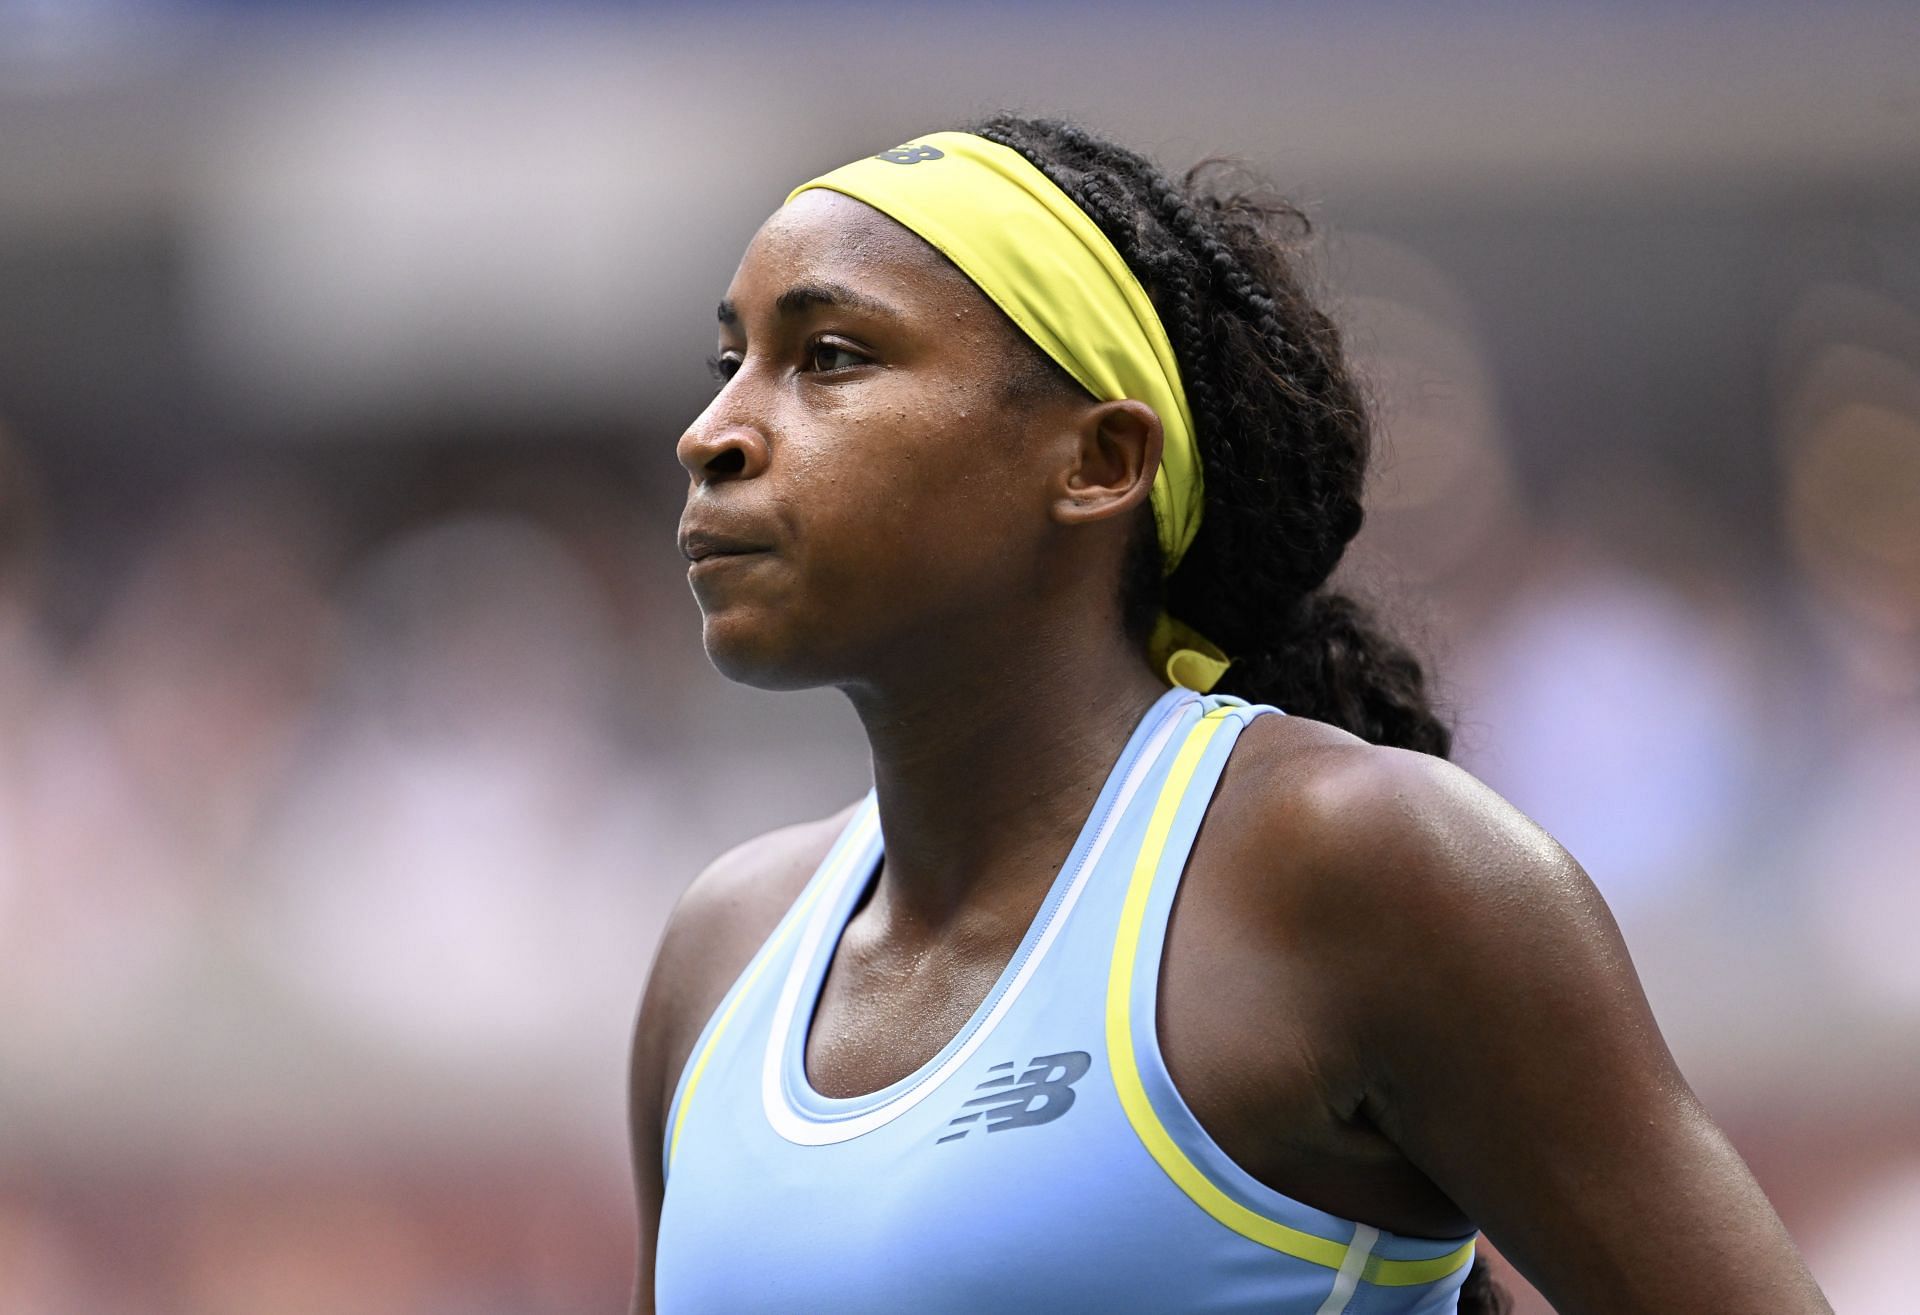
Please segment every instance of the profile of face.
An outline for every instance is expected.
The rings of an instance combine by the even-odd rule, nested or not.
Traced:
[[[1151,409],[1137,402],[1098,402],[1068,387],[1015,390],[1011,381],[1031,376],[1037,351],[971,281],[923,240],[880,212],[837,192],[805,191],[765,221],[750,243],[719,308],[719,392],[680,438],[676,454],[691,478],[679,534],[711,661],[729,678],[767,688],[861,684],[888,670],[938,671],[985,646],[1021,641],[1037,614],[1084,589],[1087,571],[1116,573],[1132,510],[1144,504],[1158,460],[1159,424]]]

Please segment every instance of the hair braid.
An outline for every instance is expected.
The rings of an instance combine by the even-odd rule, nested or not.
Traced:
[[[1168,329],[1193,411],[1208,494],[1200,533],[1167,586],[1167,604],[1237,658],[1225,682],[1379,740],[1445,754],[1451,737],[1427,705],[1420,664],[1372,625],[1357,603],[1319,591],[1364,521],[1361,496],[1371,440],[1367,417],[1340,355],[1339,334],[1302,289],[1277,230],[1308,231],[1305,217],[1289,205],[1207,190],[1203,163],[1176,183],[1138,154],[1059,122],[999,118],[976,130],[1027,157],[1082,205],[1149,289]],[[1395,660],[1326,667],[1321,653],[1295,651],[1310,637],[1356,656],[1362,628],[1368,649],[1398,649]],[[1130,598],[1128,616],[1152,618],[1158,601]],[[1336,690],[1323,683],[1344,673],[1368,678]],[[1141,551],[1132,592],[1150,588]],[[1301,671],[1319,670],[1322,681],[1305,686]]]

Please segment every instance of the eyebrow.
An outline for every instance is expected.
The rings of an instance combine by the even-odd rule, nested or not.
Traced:
[[[841,284],[828,282],[813,282],[793,285],[775,299],[775,309],[781,316],[796,316],[816,306],[843,307],[891,318],[902,318],[902,313],[892,305]],[[716,314],[720,324],[731,327],[738,323],[739,313],[736,304],[730,300],[723,300],[718,305]]]

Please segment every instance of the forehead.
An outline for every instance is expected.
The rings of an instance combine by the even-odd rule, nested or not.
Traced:
[[[746,305],[758,298],[771,300],[787,287],[804,282],[834,282],[890,300],[904,309],[932,312],[973,311],[991,306],[982,292],[929,243],[880,211],[843,194],[823,189],[810,189],[776,211],[761,226],[749,244],[729,288],[728,299]]]

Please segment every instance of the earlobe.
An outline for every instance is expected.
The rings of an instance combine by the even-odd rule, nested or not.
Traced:
[[[1149,405],[1132,399],[1092,404],[1085,408],[1074,427],[1077,443],[1072,467],[1065,472],[1061,497],[1055,500],[1054,515],[1060,523],[1082,523],[1124,515],[1148,499],[1160,461],[1164,433],[1158,416]]]

